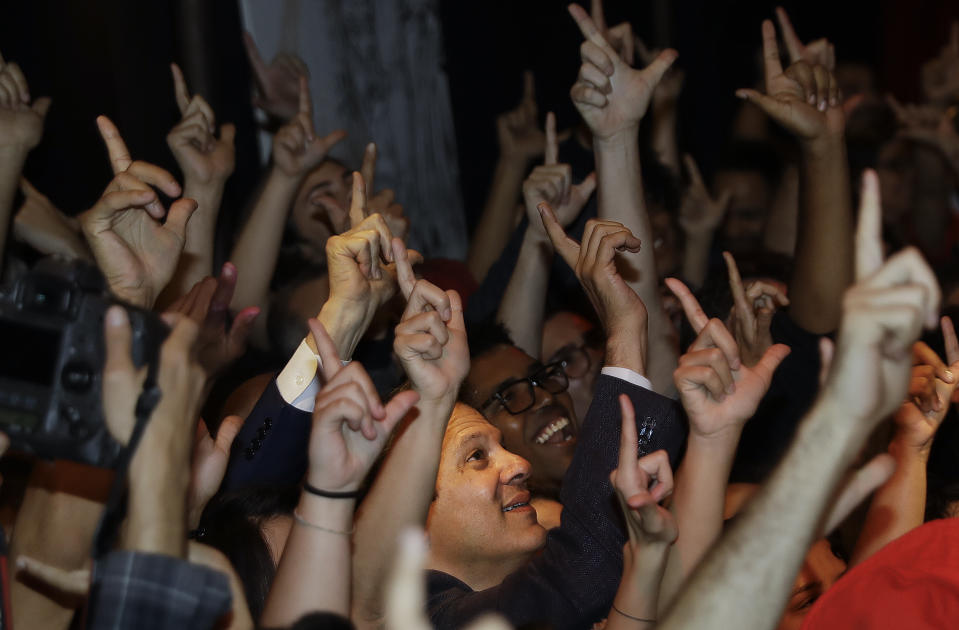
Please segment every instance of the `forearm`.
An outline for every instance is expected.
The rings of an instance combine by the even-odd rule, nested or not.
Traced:
[[[527,165],[526,160],[508,156],[501,156],[496,165],[488,197],[471,243],[467,263],[476,281],[481,283],[491,267],[498,258],[513,229],[516,205],[519,198]]]
[[[303,492],[296,510],[298,517],[293,524],[266,601],[260,623],[263,627],[288,627],[306,614],[319,611],[330,612],[347,617],[350,609],[350,531],[352,527],[355,500],[329,499],[308,494]]]
[[[395,556],[398,533],[408,527],[424,527],[435,484],[442,441],[455,400],[455,392],[444,401],[420,401],[415,408],[416,417],[396,439],[369,493],[361,505],[356,520],[353,563],[353,613],[351,618],[358,628],[379,626],[383,616],[382,593],[387,571]]]
[[[197,184],[187,179],[184,184],[184,197],[196,200],[199,205],[187,225],[184,247],[174,276],[162,293],[159,303],[169,303],[184,295],[198,282],[205,277],[213,274],[213,261],[215,230],[224,188],[225,181],[216,181],[206,184]]]
[[[19,181],[24,163],[28,154],[28,150],[18,147],[5,147],[0,150],[0,270],[3,266],[4,249],[13,214],[13,202],[19,186]]]
[[[713,231],[699,233],[687,233],[685,241],[682,275],[683,279],[693,287],[697,289],[701,287],[707,278],[708,270],[710,249],[712,244]]]
[[[772,206],[763,233],[763,245],[766,250],[787,256],[793,257],[796,251],[797,230],[799,218],[799,170],[796,166],[791,164],[783,172],[780,183],[772,202]]]
[[[231,254],[231,260],[237,268],[238,280],[231,307],[237,309],[252,306],[266,307],[269,288],[276,262],[289,209],[296,192],[299,180],[287,176],[273,168],[248,220],[243,228]]]
[[[812,333],[821,334],[833,331],[838,327],[843,293],[853,280],[853,222],[845,143],[842,136],[833,136],[811,143],[803,143],[800,170],[800,208],[794,268],[789,284],[790,316],[798,325]]]
[[[317,318],[327,331],[336,346],[338,355],[345,360],[349,360],[370,324],[375,313],[368,305],[362,305],[339,300],[332,296],[324,304]],[[312,336],[307,336],[307,342],[313,350],[317,351]]]
[[[661,584],[668,557],[673,553],[668,545],[659,543],[641,545],[628,542],[624,547],[623,557],[624,563],[623,576],[613,604],[615,608],[610,610],[606,630],[634,630],[654,627],[661,590]],[[652,621],[647,622],[631,619],[625,615]]]
[[[711,439],[690,434],[687,450],[681,466],[677,472],[672,507],[681,536],[677,540],[670,554],[663,582],[660,600],[660,610],[665,611],[690,575],[722,533],[725,493],[741,431],[737,429],[728,435]]]
[[[652,232],[644,201],[640,167],[639,151],[634,128],[607,139],[594,138],[594,145],[598,183],[598,218],[622,222],[643,244],[638,254],[619,258],[617,266],[623,278],[644,302],[648,313],[648,336],[650,353],[648,357],[649,376],[656,391],[667,392],[672,390],[672,373],[677,363],[677,354],[671,343],[670,324],[663,309],[656,275]]]
[[[127,550],[168,555],[181,558],[186,557],[187,539],[187,497],[190,475],[190,451],[193,440],[186,440],[172,427],[155,424],[148,427],[131,462],[129,486],[128,514],[121,540],[121,548]]]
[[[792,445],[774,473],[719,543],[709,553],[671,607],[661,626],[667,628],[763,627],[780,617],[793,583],[836,485],[849,466],[866,437],[867,431],[857,419],[842,417],[827,398],[821,398],[804,420]]]
[[[497,313],[497,319],[510,333],[511,338],[518,347],[532,357],[540,357],[543,320],[547,288],[549,281],[549,268],[552,257],[552,247],[545,235],[533,225],[526,230],[516,266],[511,276]]]
[[[927,485],[927,475],[926,470],[927,458],[916,449],[902,444],[895,440],[890,444],[889,451],[896,460],[896,468],[893,475],[874,495],[849,565],[855,566],[896,538],[923,524],[924,520]]]

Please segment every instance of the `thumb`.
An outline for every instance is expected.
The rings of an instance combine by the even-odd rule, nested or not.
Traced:
[[[666,49],[661,52],[643,72],[649,74],[650,85],[654,87],[659,84],[662,78],[678,57],[678,52],[672,49]]]
[[[164,227],[172,232],[182,240],[185,239],[185,233],[186,227],[191,217],[198,206],[195,200],[187,198],[181,198],[173,203],[170,207]]]
[[[762,371],[767,381],[770,379],[775,371],[784,359],[789,355],[791,351],[790,347],[783,344],[774,344],[768,348],[754,369]]]
[[[34,111],[44,119],[52,103],[52,99],[49,97],[41,97],[35,101],[32,107]]]
[[[738,89],[735,94],[739,98],[751,102],[761,109],[768,115],[772,117],[777,117],[784,113],[784,105],[775,99],[762,93],[752,89]]]
[[[594,192],[597,185],[597,177],[595,171],[589,174],[583,181],[576,185],[572,186],[572,196],[583,203],[585,203]]]
[[[215,442],[216,448],[222,452],[229,453],[234,440],[243,426],[244,420],[241,416],[235,415],[231,415],[223,419],[217,431]]]
[[[234,124],[230,123],[221,124],[220,131],[220,140],[231,145],[231,147],[234,143],[236,132],[236,128]]]
[[[25,197],[40,197],[44,196],[24,177],[21,177],[20,182],[20,189],[22,193]]]

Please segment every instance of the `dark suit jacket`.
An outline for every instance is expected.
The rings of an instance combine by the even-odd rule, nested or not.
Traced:
[[[620,581],[622,569],[622,548],[628,538],[608,475],[617,466],[621,418],[618,402],[620,392],[629,395],[636,411],[639,440],[638,451],[641,456],[659,449],[666,449],[674,466],[677,461],[685,441],[685,424],[675,401],[617,378],[601,375],[570,466],[566,474],[560,496],[563,507],[561,525],[549,533],[544,551],[522,569],[510,575],[498,586],[482,591],[474,591],[453,576],[435,570],[428,573],[428,607],[431,620],[437,629],[458,628],[484,612],[494,611],[503,615],[516,627],[536,623],[555,628],[587,628],[595,621],[607,615]]]
[[[291,486],[300,482],[307,469],[308,461],[307,447],[312,426],[311,414],[296,408],[285,401],[280,394],[274,379],[264,392],[244,423],[232,446],[230,460],[221,490],[229,491],[258,486]]]

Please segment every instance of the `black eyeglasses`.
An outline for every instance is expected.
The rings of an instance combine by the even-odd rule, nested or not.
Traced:
[[[531,409],[535,403],[535,394],[534,387],[539,387],[551,394],[556,394],[566,391],[568,387],[568,379],[561,362],[553,362],[540,368],[525,378],[512,379],[499,387],[480,407],[482,411],[489,412],[491,404],[500,403],[511,415],[517,415]]]
[[[589,372],[591,365],[591,360],[584,344],[579,346],[565,347],[553,355],[553,359],[551,363],[559,363],[563,368],[568,378],[574,379],[582,377]]]

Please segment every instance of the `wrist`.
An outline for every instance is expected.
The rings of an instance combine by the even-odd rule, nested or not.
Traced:
[[[522,245],[537,246],[547,246],[549,252],[552,252],[552,245],[547,234],[542,226],[542,221],[537,210],[533,215],[528,214],[530,222],[524,233]],[[533,223],[534,220],[540,224],[538,226]]]
[[[279,166],[274,163],[270,169],[268,176],[268,183],[279,187],[296,189],[303,175],[296,173],[292,175]]]
[[[606,356],[604,366],[619,367],[629,369],[643,376],[647,376],[646,363],[646,348],[647,342],[645,335],[635,334],[630,335],[626,331],[608,335],[606,346]],[[623,330],[636,331],[640,329],[645,330],[645,326],[637,326],[626,328],[614,328],[614,330]]]
[[[356,499],[333,499],[316,496],[302,491],[297,507],[297,511],[301,517],[310,522],[328,529],[340,531],[347,531],[351,529],[356,503]]]
[[[840,132],[824,132],[823,134],[809,139],[801,139],[799,145],[804,158],[811,159],[822,159],[822,158],[841,154],[845,146],[844,133]]]
[[[342,360],[349,360],[371,320],[373,314],[361,304],[338,299],[331,295],[316,318],[321,322],[333,341]],[[312,336],[307,336],[308,344],[317,353]]]
[[[603,150],[617,149],[633,145],[636,145],[639,127],[639,121],[631,123],[605,134],[601,134],[592,129],[593,137],[594,149],[598,151]]]
[[[28,145],[14,144],[0,145],[0,164],[4,164],[8,168],[18,166],[17,171],[19,172],[31,149]]]
[[[889,454],[893,456],[899,465],[908,462],[912,462],[927,463],[930,455],[932,442],[931,438],[926,444],[915,444],[900,434],[896,434],[890,443],[888,449]]]

